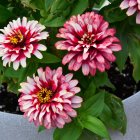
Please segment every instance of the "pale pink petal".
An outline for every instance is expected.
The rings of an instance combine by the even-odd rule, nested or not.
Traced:
[[[140,24],[140,12],[139,12],[136,17],[136,23],[139,24]]]
[[[89,68],[88,64],[83,64],[82,67],[82,71],[84,75],[88,75],[89,73]]]

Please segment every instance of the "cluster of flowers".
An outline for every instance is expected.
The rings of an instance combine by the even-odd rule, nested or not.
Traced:
[[[75,94],[80,93],[80,89],[77,85],[79,80],[72,79],[73,75],[72,73],[66,74],[68,75],[63,75],[62,68],[60,67],[55,70],[51,70],[48,66],[44,69],[40,67],[37,71],[37,76],[34,74],[32,78],[27,76],[27,81],[20,84],[22,88],[18,89],[21,94],[19,99],[19,103],[21,111],[25,112],[24,116],[28,118],[30,122],[34,122],[36,126],[42,125],[49,129],[53,127],[63,128],[64,124],[71,122],[71,118],[77,116],[77,112],[73,109],[80,107],[83,99]],[[62,61],[63,65],[69,63],[68,70],[78,71],[81,67],[84,75],[90,75],[94,76],[97,70],[104,72],[105,70],[110,68],[110,63],[115,61],[115,57],[113,52],[122,50],[119,39],[115,35],[116,32],[114,28],[109,28],[109,23],[104,20],[102,16],[93,12],[88,12],[82,15],[72,16],[64,25],[64,27],[59,29],[59,32],[56,36],[64,39],[56,42],[55,47],[61,50],[67,50],[68,52],[64,57]],[[5,28],[0,30],[2,32],[0,35],[0,57],[2,57],[3,63],[4,66],[13,64],[13,68],[16,70],[20,67],[18,66],[26,67],[26,58],[30,58],[32,54],[40,59],[43,57],[40,51],[46,51],[46,46],[39,43],[40,40],[45,39],[49,36],[48,32],[43,31],[46,27],[35,21],[27,21],[27,18],[23,17],[22,19],[18,18],[19,19],[11,21]]]

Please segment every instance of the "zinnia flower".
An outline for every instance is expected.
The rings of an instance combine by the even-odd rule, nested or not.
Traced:
[[[136,11],[137,14],[136,19],[136,23],[139,24],[140,24],[140,0],[123,0],[123,1],[120,6],[121,9],[123,10],[128,8],[127,12],[125,13],[129,16],[130,16],[134,14]]]
[[[43,57],[40,51],[45,51],[46,49],[47,48],[43,45],[37,42],[43,39],[47,39],[48,35],[48,32],[42,32],[45,28],[46,27],[38,23],[38,21],[33,21],[35,20],[29,21],[27,23],[27,18],[25,17],[24,16],[21,22],[21,19],[19,18],[16,20],[14,20],[7,25],[8,26],[3,28],[5,29],[0,29],[3,33],[4,34],[0,34],[0,57],[2,57],[3,62],[3,66],[7,66],[5,65],[9,64],[9,67],[11,62],[13,63],[13,67],[16,71],[18,69],[20,64],[21,64],[22,67],[26,67],[26,57],[29,58],[30,58],[32,53],[33,54],[38,58],[40,59]]]
[[[76,111],[72,108],[78,108],[81,106],[82,98],[78,96],[74,95],[80,92],[80,88],[75,86],[79,83],[78,82],[77,80],[72,80],[73,74],[69,74],[65,75],[62,74],[62,68],[60,67],[56,70],[52,70],[48,67],[46,67],[45,71],[41,68],[37,69],[38,75],[38,76],[33,75],[33,78],[27,77],[27,82],[21,83],[21,89],[18,90],[22,93],[18,101],[20,106],[21,111],[25,112],[24,116],[28,118],[30,122],[34,122],[36,126],[42,125],[49,129],[52,127],[56,127],[63,128],[64,124],[67,123],[71,122],[71,117],[76,117],[77,115]]]
[[[62,41],[58,41],[55,45],[57,49],[63,50],[67,50],[69,52],[64,57],[62,61],[64,65],[68,63],[69,63],[69,70],[73,70],[75,71],[79,70],[80,67],[82,67],[82,71],[84,75],[88,75],[90,73],[91,75],[95,75],[97,69],[102,72],[110,68],[110,62],[112,62],[116,59],[114,55],[113,56],[113,51],[117,51],[121,50],[121,45],[120,47],[119,41],[114,35],[116,31],[112,28],[108,28],[108,22],[104,21],[103,17],[93,12],[88,12],[84,14],[76,16],[72,16],[69,21],[68,21],[64,24],[64,28],[59,29],[60,34],[58,32],[57,37],[66,39]]]

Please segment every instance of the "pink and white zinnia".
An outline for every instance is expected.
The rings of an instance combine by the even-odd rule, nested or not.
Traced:
[[[120,6],[121,9],[123,10],[128,8],[127,12],[125,13],[129,16],[130,16],[134,14],[136,12],[137,12],[136,21],[137,24],[140,24],[140,0],[123,0],[123,1]]]
[[[78,108],[81,106],[82,98],[78,96],[75,95],[79,92],[80,92],[80,88],[76,86],[78,83],[78,81],[74,79],[75,80],[72,80],[73,74],[69,74],[65,75],[62,74],[62,69],[60,66],[57,70],[52,70],[48,67],[44,70],[41,68],[37,69],[38,75],[38,76],[33,75],[33,78],[27,77],[27,82],[21,83],[21,89],[18,90],[22,93],[18,101],[20,106],[21,111],[25,112],[24,116],[28,118],[30,122],[34,122],[36,126],[42,125],[49,129],[52,127],[64,128],[62,127],[67,123],[71,122],[71,117],[76,117],[77,115],[76,111],[72,108]]]
[[[87,13],[80,15],[71,17],[70,20],[65,23],[63,28],[59,29],[60,34],[59,32],[56,37],[63,38],[66,40],[59,41],[55,44],[56,48],[62,50],[66,50],[69,52],[64,57],[62,61],[64,65],[68,63],[69,63],[69,70],[73,70],[76,71],[80,69],[80,67],[82,67],[82,71],[84,75],[88,75],[90,73],[91,75],[95,75],[97,68],[100,72],[104,72],[105,70],[110,68],[110,62],[114,62],[116,58],[113,54],[114,51],[118,51],[122,49],[119,43],[119,39],[114,36],[116,32],[114,28],[108,28],[109,24],[105,21],[104,20],[102,16],[93,12],[87,12]]]
[[[6,66],[8,63],[10,67],[10,64],[13,63],[13,67],[16,71],[18,69],[21,64],[22,67],[26,67],[26,58],[30,58],[32,53],[33,54],[38,58],[40,59],[43,57],[40,51],[44,51],[47,49],[46,46],[42,45],[37,42],[43,39],[47,39],[48,35],[48,33],[49,32],[41,31],[45,29],[45,26],[38,23],[38,21],[33,21],[35,20],[29,21],[28,22],[26,17],[21,18],[23,19],[18,18],[17,20],[14,20],[7,25],[8,26],[3,28],[5,29],[0,29],[0,30],[2,33],[0,35],[0,57],[2,57],[3,62],[3,66]]]

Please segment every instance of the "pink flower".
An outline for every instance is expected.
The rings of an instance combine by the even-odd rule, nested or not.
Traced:
[[[42,32],[45,28],[46,27],[38,23],[38,21],[33,21],[35,20],[29,21],[27,23],[27,18],[25,17],[23,17],[22,21],[19,17],[17,20],[14,20],[7,25],[8,26],[3,28],[5,29],[0,29],[3,33],[4,34],[0,34],[0,57],[2,57],[3,62],[3,66],[6,66],[8,63],[10,67],[10,64],[13,63],[13,67],[16,71],[19,67],[20,64],[22,67],[26,67],[26,58],[30,58],[32,53],[33,54],[38,58],[40,59],[43,57],[40,51],[45,51],[46,49],[47,48],[43,45],[37,42],[43,39],[47,39],[48,36],[48,32]]]
[[[43,125],[48,129],[52,127],[56,127],[63,128],[66,122],[67,123],[71,122],[71,117],[76,117],[77,115],[76,111],[72,108],[78,108],[81,106],[82,98],[78,96],[74,95],[80,92],[80,88],[75,86],[79,83],[76,79],[72,80],[73,74],[69,74],[65,75],[62,74],[62,68],[60,67],[56,70],[52,70],[48,67],[46,67],[45,71],[41,68],[37,69],[38,75],[38,76],[33,75],[33,78],[27,77],[27,82],[21,83],[21,89],[18,90],[22,93],[18,101],[20,106],[21,111],[25,112],[24,116],[28,118],[30,122],[34,122],[36,126]]]
[[[140,24],[140,0],[123,0],[123,1],[120,6],[121,9],[123,10],[128,8],[127,12],[125,13],[129,16],[130,16],[134,14],[136,12],[137,12],[136,21],[137,24]]]
[[[68,21],[64,24],[64,28],[59,29],[60,34],[58,32],[57,37],[66,39],[62,41],[58,41],[55,45],[57,49],[63,50],[67,50],[69,52],[64,57],[62,61],[64,65],[68,63],[69,63],[69,70],[73,70],[76,71],[80,69],[80,67],[82,67],[82,71],[84,75],[88,75],[90,73],[91,75],[95,75],[97,68],[100,72],[104,72],[105,70],[110,68],[110,62],[112,62],[116,59],[114,55],[113,56],[113,51],[117,51],[121,50],[121,45],[120,47],[119,40],[114,35],[116,31],[112,28],[108,28],[108,22],[104,21],[103,17],[100,15],[96,14],[93,12],[88,12],[84,14],[76,16],[72,16],[69,21]]]

